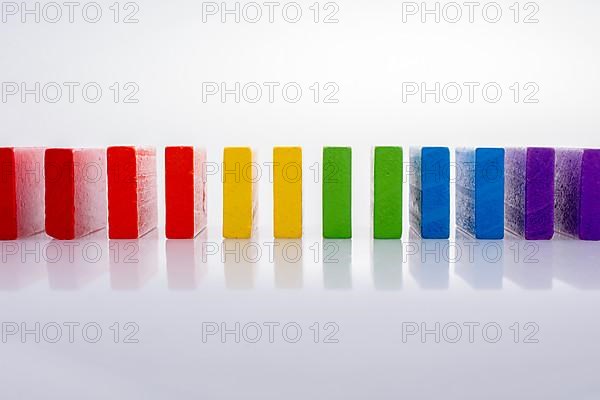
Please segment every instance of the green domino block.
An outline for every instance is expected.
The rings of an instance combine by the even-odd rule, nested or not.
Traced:
[[[351,147],[323,147],[323,189],[322,196],[323,218],[323,238],[343,239],[352,237],[351,220]]]
[[[401,147],[375,147],[374,156],[374,182],[373,207],[374,239],[397,239],[401,238],[402,232],[402,197],[403,175],[403,153]]]

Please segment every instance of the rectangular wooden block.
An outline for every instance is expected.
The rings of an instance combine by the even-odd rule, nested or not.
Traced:
[[[223,180],[223,237],[244,239],[251,238],[254,230],[256,207],[255,174],[254,156],[251,148],[247,147],[228,147],[224,149],[222,178]]]
[[[525,238],[532,240],[547,240],[552,238],[554,230],[554,182],[555,160],[555,150],[551,148],[527,148],[526,168],[525,207]]]
[[[165,197],[166,219],[166,237],[172,239],[187,239],[194,238],[207,224],[205,173],[206,152],[200,148],[189,146],[170,146],[165,148]]]
[[[450,172],[449,149],[445,147],[424,147],[422,148],[411,148],[410,153],[411,167],[410,186],[411,184],[410,200],[411,228],[424,239],[449,239],[449,223],[450,205],[449,192]]]
[[[351,160],[352,156],[350,147],[323,147],[323,172],[322,176],[323,182],[322,190],[323,226],[323,238],[343,239],[352,237],[351,210]]]
[[[475,149],[471,148],[461,148],[455,150],[456,174],[455,194],[456,220],[456,228],[470,236],[475,237],[475,193],[476,189],[475,180]]]
[[[105,151],[101,149],[55,149],[46,149],[44,164],[45,188],[45,228],[48,235],[58,239],[68,240],[80,237],[101,229],[106,226],[106,164]]]
[[[502,239],[504,235],[504,148],[466,148],[456,150],[457,175],[456,180],[456,221],[457,227],[469,235],[479,239]]]
[[[555,231],[583,240],[600,240],[600,190],[600,150],[594,149],[561,149],[556,151],[555,192]]]
[[[375,147],[374,153],[373,198],[373,230],[375,239],[399,239],[402,235],[402,201],[403,179],[403,152],[401,147]]]
[[[600,240],[600,150],[596,149],[584,149],[582,157],[582,161],[580,187],[580,193],[579,234],[579,238],[583,240]]]
[[[109,239],[136,239],[156,228],[157,222],[156,156],[155,149],[150,148],[127,146],[112,146],[107,149],[108,181],[108,209]]]
[[[273,152],[274,174],[273,190],[274,218],[274,238],[302,238],[302,151],[301,147],[274,147]]]
[[[421,200],[422,196],[421,177],[421,147],[410,147],[409,152],[409,159],[410,161],[408,175],[409,173],[409,224],[411,232],[420,237],[421,235]]]
[[[450,175],[449,150],[447,147],[423,147],[422,152],[421,176],[422,180],[422,230],[421,234],[423,238],[438,239],[445,239],[449,238],[449,215],[450,211],[449,188]]]
[[[475,154],[475,237],[479,239],[485,239],[492,240],[503,239],[504,235],[504,160],[505,152],[503,148],[477,148]]]
[[[19,238],[29,236],[44,230],[44,182],[43,177],[44,149],[40,148],[0,148],[0,240],[15,240]]]
[[[505,226],[511,233],[529,240],[547,240],[552,238],[554,229],[554,191],[555,151],[551,148],[512,148],[506,149],[505,166],[506,181],[505,196]]]

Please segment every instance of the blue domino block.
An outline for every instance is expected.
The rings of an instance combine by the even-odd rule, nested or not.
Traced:
[[[471,236],[475,236],[475,150],[470,148],[463,148],[455,150],[455,159],[457,168],[455,189],[456,207],[456,227],[461,231]]]
[[[411,149],[410,156],[413,171],[410,184],[411,188],[410,200],[411,214],[411,228],[417,232],[423,239],[449,239],[450,195],[450,166],[449,149],[445,147],[424,147],[419,149]]]
[[[476,153],[475,176],[475,236],[479,239],[503,239],[504,233],[504,149],[500,148],[477,148]]]
[[[457,178],[456,185],[456,223],[458,228],[477,239],[502,239],[504,235],[504,148],[479,148],[475,149],[456,149]]]

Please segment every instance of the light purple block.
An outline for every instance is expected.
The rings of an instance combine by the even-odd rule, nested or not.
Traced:
[[[584,240],[600,240],[600,191],[600,150],[590,149],[566,149],[556,151],[556,176],[555,183],[556,187],[555,198],[556,231],[560,233]]]
[[[512,233],[530,240],[546,240],[552,238],[554,229],[554,175],[555,151],[551,148],[529,148],[525,149],[506,149],[505,168],[505,228]]]

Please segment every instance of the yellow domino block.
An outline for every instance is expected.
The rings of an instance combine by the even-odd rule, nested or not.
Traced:
[[[222,172],[223,190],[223,238],[229,238],[246,239],[252,237],[254,227],[256,196],[255,183],[256,166],[253,165],[254,157],[252,149],[247,147],[226,147],[224,151]]]
[[[302,238],[302,151],[301,147],[275,147],[273,150],[273,161],[274,181],[273,185],[274,207],[274,238]]]

